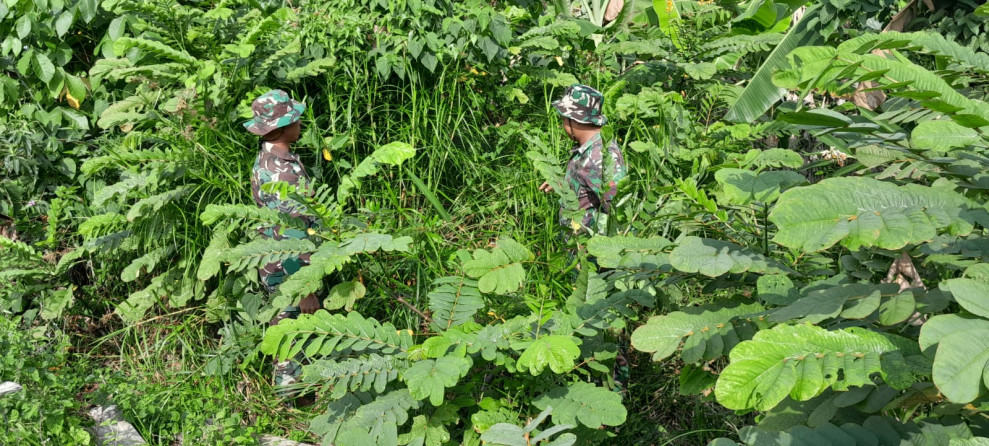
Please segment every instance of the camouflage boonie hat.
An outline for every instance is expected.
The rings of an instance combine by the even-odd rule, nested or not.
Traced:
[[[552,104],[557,111],[561,116],[569,118],[577,122],[599,126],[606,125],[607,119],[602,113],[602,108],[604,99],[602,93],[588,86],[579,84],[575,84],[565,89],[562,99],[553,102]]]
[[[253,118],[243,124],[248,131],[257,135],[264,135],[273,130],[290,125],[298,121],[302,113],[306,108],[305,104],[294,100],[283,90],[270,90],[253,101],[252,106]]]

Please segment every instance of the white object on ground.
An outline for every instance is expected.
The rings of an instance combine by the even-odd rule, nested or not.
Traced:
[[[22,390],[22,386],[14,382],[9,381],[7,382],[3,382],[0,386],[0,396],[1,396],[18,392]]]
[[[98,406],[89,411],[90,417],[94,419],[97,424],[93,429],[96,439],[96,444],[102,446],[126,446],[145,445],[147,444],[136,430],[131,424],[124,420],[119,409],[116,405],[111,405],[106,407]]]
[[[260,441],[261,446],[314,446],[307,443],[301,443],[290,440],[280,437],[269,435],[262,435]]]

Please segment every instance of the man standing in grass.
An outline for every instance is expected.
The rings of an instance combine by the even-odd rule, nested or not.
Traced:
[[[611,202],[617,193],[617,184],[626,174],[626,164],[620,148],[614,140],[609,141],[606,149],[601,134],[601,128],[608,121],[602,112],[604,98],[600,92],[588,86],[575,84],[565,90],[562,98],[551,103],[562,118],[562,124],[565,132],[575,142],[566,165],[565,181],[576,194],[579,209],[585,211],[580,221],[571,220],[561,200],[560,224],[573,233],[585,231],[590,234],[607,234],[607,218],[611,208]],[[616,358],[613,379],[616,391],[621,392],[630,375],[628,365],[620,347]],[[554,191],[547,181],[538,188],[547,193]],[[605,153],[610,157],[605,159]]]
[[[562,124],[565,132],[576,143],[571,150],[566,167],[565,181],[576,194],[580,210],[585,211],[580,221],[573,221],[566,216],[561,202],[560,221],[561,225],[575,232],[585,230],[591,234],[602,234],[606,232],[607,224],[607,216],[610,211],[611,203],[617,192],[617,184],[626,174],[625,160],[615,140],[607,142],[607,150],[601,136],[601,128],[608,120],[602,113],[603,95],[598,91],[586,85],[575,84],[565,90],[562,98],[551,103],[562,118]],[[538,189],[548,193],[554,189],[545,181]],[[609,154],[609,160],[605,160],[604,153]]]
[[[300,117],[305,108],[305,104],[293,100],[283,90],[272,90],[256,98],[252,105],[253,118],[243,124],[248,131],[261,137],[260,149],[252,171],[251,182],[253,198],[259,207],[267,207],[304,220],[309,227],[313,224],[311,217],[303,215],[304,205],[290,198],[281,199],[277,193],[267,193],[260,188],[265,183],[282,181],[298,186],[300,182],[309,183],[309,178],[298,156],[291,151],[291,144],[299,139],[301,130]],[[259,278],[270,296],[275,294],[280,284],[290,275],[309,263],[310,254],[306,253],[279,261],[268,263],[259,269]],[[287,307],[271,320],[270,325],[276,325],[283,319],[297,317],[299,313],[313,313],[321,306],[316,296],[311,294],[302,300],[297,308],[293,306]],[[300,373],[299,365],[294,361],[283,361],[275,364],[274,381],[275,386],[283,386],[295,383]],[[307,234],[299,229],[289,228],[283,230],[277,226],[259,227],[260,237],[278,240],[307,238]]]

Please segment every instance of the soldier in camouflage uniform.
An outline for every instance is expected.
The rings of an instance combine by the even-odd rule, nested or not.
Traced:
[[[609,141],[606,149],[600,133],[601,127],[606,124],[607,118],[602,114],[603,96],[599,91],[585,85],[575,84],[565,90],[562,98],[552,104],[563,120],[563,127],[568,136],[576,142],[572,149],[566,166],[565,181],[576,194],[580,209],[585,211],[581,221],[572,221],[564,215],[564,207],[561,202],[560,223],[570,235],[582,231],[592,234],[604,234],[607,228],[607,216],[611,208],[611,202],[617,193],[617,183],[626,176],[626,164],[622,153],[615,140]],[[614,390],[621,392],[629,376],[629,367],[623,353],[624,349],[619,347],[613,372]],[[552,192],[552,187],[545,181],[539,188],[546,192]],[[607,163],[604,158],[605,152],[611,157]]]
[[[566,168],[565,180],[576,193],[580,209],[586,211],[580,222],[571,221],[565,217],[561,204],[560,224],[574,232],[584,230],[591,234],[603,233],[607,223],[607,215],[610,211],[611,202],[617,192],[617,184],[626,174],[626,165],[620,149],[614,140],[609,142],[606,150],[599,129],[607,122],[607,118],[602,114],[603,96],[599,91],[585,85],[575,84],[566,89],[562,98],[552,104],[563,120],[563,127],[568,136],[576,142],[570,153]],[[547,182],[539,186],[542,191],[551,192],[552,188]],[[609,153],[610,159],[609,163],[604,162],[604,153]]]
[[[243,124],[249,132],[261,136],[260,149],[252,170],[251,183],[253,198],[258,206],[276,210],[304,220],[311,227],[313,223],[312,218],[301,214],[305,206],[290,198],[282,199],[276,194],[264,192],[260,187],[266,183],[283,181],[296,185],[309,182],[309,178],[297,155],[291,152],[290,145],[299,139],[301,128],[299,119],[306,105],[293,100],[283,90],[272,90],[256,98],[252,105],[253,118]],[[306,253],[280,261],[268,263],[258,270],[260,280],[270,295],[274,294],[282,282],[290,275],[309,263],[310,254]],[[299,307],[288,306],[269,323],[276,326],[283,318],[296,318],[300,312],[313,314],[319,307],[319,300],[313,295],[309,295],[299,303]],[[275,363],[275,385],[282,386],[295,382],[299,374],[299,364],[293,360]],[[258,227],[261,237],[279,240],[294,238],[299,239],[307,237],[305,232],[295,228],[283,229],[277,226]]]

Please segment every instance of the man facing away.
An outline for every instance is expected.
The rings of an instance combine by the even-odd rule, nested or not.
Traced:
[[[564,208],[561,202],[560,224],[574,232],[585,230],[591,234],[602,234],[606,232],[607,216],[610,211],[611,203],[617,192],[617,184],[626,174],[626,166],[622,153],[615,140],[608,141],[607,150],[601,136],[601,127],[607,123],[607,119],[602,112],[604,98],[600,92],[586,85],[574,84],[565,90],[562,98],[551,103],[562,119],[562,123],[565,133],[576,143],[570,151],[570,157],[566,165],[565,181],[576,194],[580,209],[585,212],[580,222],[572,221],[564,215]],[[548,193],[554,189],[545,181],[538,189]],[[605,152],[611,157],[606,163],[604,157]]]

